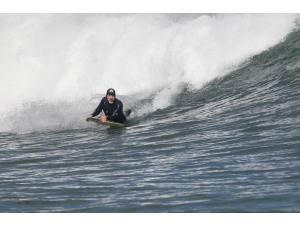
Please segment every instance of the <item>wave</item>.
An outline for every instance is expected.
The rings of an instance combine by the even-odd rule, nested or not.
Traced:
[[[58,15],[48,14],[2,14],[0,18],[1,45],[0,50],[0,59],[2,63],[0,70],[0,98],[1,102],[0,115],[0,131],[20,132],[44,129],[52,129],[86,127],[83,118],[95,108],[98,101],[90,98],[97,96],[108,88],[113,86],[117,91],[117,95],[127,96],[129,106],[148,99],[147,104],[142,104],[134,114],[138,116],[171,106],[185,89],[192,91],[199,90],[206,84],[235,70],[251,56],[257,55],[282,41],[297,25],[297,15],[289,14],[219,14],[215,15],[175,14],[72,14],[62,14]]]

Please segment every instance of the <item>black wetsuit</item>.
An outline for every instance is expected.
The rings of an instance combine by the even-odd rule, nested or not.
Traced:
[[[92,117],[96,116],[103,110],[109,121],[115,121],[113,122],[123,123],[126,121],[126,117],[123,112],[123,103],[119,100],[116,97],[114,103],[110,104],[107,99],[106,97],[103,97],[98,106],[95,110],[92,115]]]

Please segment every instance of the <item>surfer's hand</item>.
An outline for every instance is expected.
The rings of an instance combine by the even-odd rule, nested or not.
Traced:
[[[93,117],[88,117],[87,116],[86,121],[88,121]]]

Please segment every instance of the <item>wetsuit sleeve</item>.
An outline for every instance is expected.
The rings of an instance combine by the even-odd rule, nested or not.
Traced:
[[[97,116],[103,109],[104,102],[104,98],[103,97],[99,104],[97,108],[96,108],[92,114],[92,117]]]

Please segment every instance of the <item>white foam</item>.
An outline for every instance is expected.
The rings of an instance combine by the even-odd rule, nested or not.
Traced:
[[[180,90],[179,85],[183,82],[189,84],[191,88],[200,88],[204,84],[217,77],[221,76],[252,55],[257,54],[281,41],[295,26],[296,16],[291,14],[277,14],[193,15],[170,15],[142,14],[134,15],[74,14],[32,14],[15,15],[4,14],[0,16],[0,59],[1,63],[0,72],[0,113],[2,120],[7,122],[8,113],[14,112],[22,112],[22,103],[39,101],[51,104],[66,102],[77,104],[77,99],[88,99],[98,93],[103,93],[109,87],[113,87],[117,90],[117,94],[130,95],[138,95],[158,91],[148,111],[165,107],[172,103],[172,99]],[[3,121],[0,126],[4,127]]]

